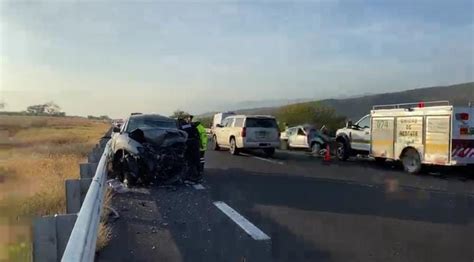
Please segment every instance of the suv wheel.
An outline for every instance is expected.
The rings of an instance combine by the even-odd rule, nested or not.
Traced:
[[[220,146],[218,144],[216,135],[213,136],[213,141],[211,142],[213,142],[212,146],[213,150],[217,151],[220,150]]]
[[[235,138],[231,138],[230,141],[230,146],[229,150],[232,155],[238,155],[239,153],[239,149],[237,147],[236,143]]]
[[[348,159],[350,154],[350,150],[346,143],[343,141],[338,141],[337,143],[337,147],[336,154],[338,159],[344,161]]]
[[[421,166],[421,161],[419,153],[415,149],[411,148],[409,148],[404,152],[402,157],[401,158],[403,166],[406,172],[411,173],[409,174],[414,174],[418,173],[421,169],[422,165]]]

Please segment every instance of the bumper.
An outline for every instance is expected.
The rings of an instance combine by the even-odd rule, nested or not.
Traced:
[[[241,141],[240,145],[236,145],[240,148],[256,149],[263,148],[279,148],[280,146],[280,141],[262,142],[253,142]]]

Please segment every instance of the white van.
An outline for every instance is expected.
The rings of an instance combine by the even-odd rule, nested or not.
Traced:
[[[280,147],[280,134],[276,119],[272,116],[266,116],[256,115],[252,116],[242,115],[235,115],[226,118],[223,122],[223,124],[217,124],[213,134],[213,146],[214,150],[218,150],[222,147],[230,149],[230,153],[234,155],[238,154],[243,149],[263,149],[266,155],[270,156],[274,154],[276,148]]]
[[[213,117],[213,119],[211,129],[211,133],[214,133],[215,128],[216,130],[217,125],[222,125],[225,118],[226,118],[229,116],[235,115],[235,113],[233,112],[219,112],[221,113],[216,113]]]

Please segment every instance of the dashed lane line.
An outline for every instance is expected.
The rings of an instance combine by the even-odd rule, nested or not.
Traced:
[[[244,217],[225,203],[226,202],[217,201],[213,203],[217,208],[218,208],[240,227],[249,235],[255,240],[268,240],[271,238]]]
[[[263,161],[264,161],[276,164],[282,165],[285,163],[280,161],[265,158],[254,156],[253,156],[253,158]]]

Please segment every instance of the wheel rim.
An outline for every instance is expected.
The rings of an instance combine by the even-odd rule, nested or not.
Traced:
[[[344,154],[344,146],[343,144],[339,144],[337,150],[337,155],[339,158],[343,158]]]
[[[230,145],[230,151],[233,155],[235,151],[235,140],[231,140]]]
[[[420,160],[419,157],[416,156],[416,153],[414,153],[410,151],[409,153],[408,151],[403,159],[403,163],[408,172],[412,172],[416,171],[420,164]]]

